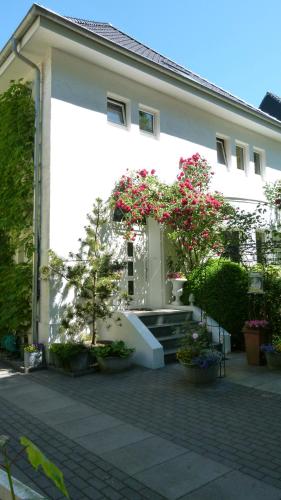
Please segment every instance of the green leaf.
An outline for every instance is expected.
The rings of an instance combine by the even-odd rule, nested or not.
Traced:
[[[58,489],[63,493],[65,497],[70,498],[67,490],[64,483],[64,479],[63,474],[58,467],[49,460],[45,456],[40,450],[37,446],[24,436],[20,437],[20,442],[26,449],[27,456],[30,463],[36,470],[41,466],[45,475],[52,480]]]

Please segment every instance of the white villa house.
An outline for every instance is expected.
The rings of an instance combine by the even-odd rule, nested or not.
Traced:
[[[208,160],[215,172],[212,189],[220,191],[233,203],[250,211],[255,209],[257,203],[264,200],[263,185],[281,178],[281,120],[243,101],[165,57],[107,23],[66,17],[34,4],[0,53],[0,92],[4,91],[12,80],[22,79],[34,82],[34,94],[37,98],[37,141],[36,148],[38,175],[35,187],[39,220],[37,231],[40,266],[48,263],[49,248],[62,256],[77,249],[78,238],[82,236],[87,214],[96,198],[108,199],[115,182],[128,169],[155,169],[162,180],[172,182],[177,177],[179,157],[187,157],[197,152]],[[147,225],[141,229],[135,242],[129,244],[121,238],[117,242],[130,264],[125,280],[134,308],[161,309],[168,307],[170,290],[166,280],[166,257],[162,234],[156,222],[148,221]],[[34,314],[39,341],[48,342],[54,337],[57,326],[56,316],[57,300],[50,291],[48,283],[41,281],[38,292],[39,302]],[[158,354],[158,361],[147,366],[161,366],[161,354],[158,343],[151,341]],[[134,318],[136,330],[138,319]]]

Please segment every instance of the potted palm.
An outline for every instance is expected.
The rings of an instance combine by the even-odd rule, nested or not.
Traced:
[[[247,359],[249,365],[260,365],[265,364],[265,357],[264,353],[261,349],[261,346],[269,341],[270,333],[269,326],[269,322],[266,320],[260,320],[256,319],[254,320],[250,320],[245,322],[243,329],[245,344],[246,353]]]
[[[218,369],[222,358],[222,354],[216,350],[214,348],[210,340],[210,336],[203,326],[197,331],[192,333],[188,333],[182,341],[182,345],[177,352],[177,359],[183,367],[186,378],[188,382],[196,384],[201,384],[214,382],[218,375]]]
[[[131,367],[132,363],[132,355],[135,349],[127,346],[123,340],[119,340],[92,348],[92,355],[96,357],[99,366],[102,371],[113,372],[117,372],[125,370]]]

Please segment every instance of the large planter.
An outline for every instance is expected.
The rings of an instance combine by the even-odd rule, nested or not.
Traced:
[[[281,353],[273,352],[265,352],[265,356],[267,365],[269,369],[274,370],[281,370]]]
[[[99,366],[101,370],[106,372],[115,373],[123,371],[129,369],[132,365],[132,356],[126,357],[128,358],[124,358],[113,356],[109,356],[107,357],[97,357],[97,359]]]
[[[244,328],[243,330],[245,343],[245,347],[248,365],[264,365],[266,362],[264,353],[260,349],[262,344],[268,343],[270,339],[270,334],[268,330],[264,329]]]
[[[24,351],[24,366],[26,370],[30,370],[38,368],[42,366],[43,358],[43,352],[40,350],[41,351],[31,352]]]
[[[88,351],[85,351],[80,353],[69,359],[69,365],[70,371],[74,372],[78,372],[87,370],[89,367],[89,356]]]
[[[206,384],[215,382],[218,376],[219,363],[210,366],[206,368],[202,368],[198,366],[191,366],[182,364],[184,371],[185,377],[187,381],[193,384]]]

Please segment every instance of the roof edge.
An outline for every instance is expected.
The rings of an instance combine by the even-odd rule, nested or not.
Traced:
[[[77,31],[81,34],[95,40],[99,43],[116,51],[124,54],[132,59],[140,61],[141,63],[152,67],[161,73],[167,74],[175,80],[179,80],[190,87],[198,89],[205,93],[206,95],[210,95],[221,101],[229,104],[234,108],[241,109],[248,114],[255,117],[261,121],[269,123],[274,126],[281,129],[281,121],[264,112],[258,108],[256,108],[239,98],[239,103],[233,100],[237,98],[229,93],[231,97],[224,96],[212,89],[207,88],[199,83],[186,76],[183,76],[156,63],[117,44],[107,39],[92,32],[84,26],[79,25],[69,19],[72,19],[61,15],[36,3],[34,3],[18,26],[0,52],[0,66],[4,63],[12,52],[12,39],[15,38],[20,41],[36,19],[37,17],[42,16],[60,24],[64,24],[68,28]]]

